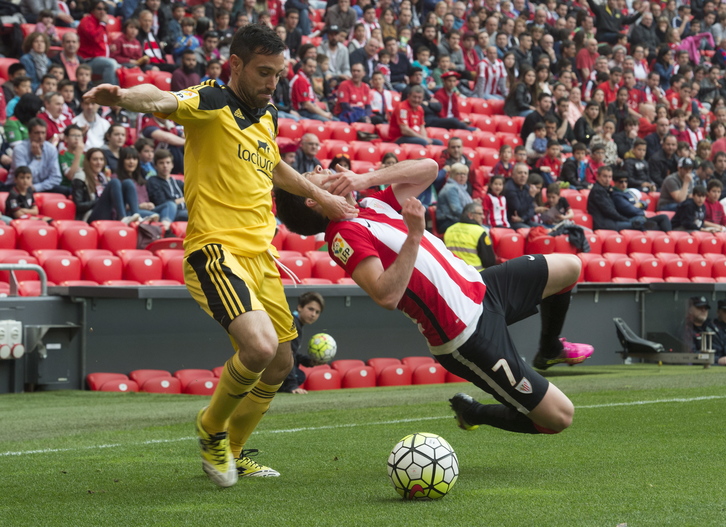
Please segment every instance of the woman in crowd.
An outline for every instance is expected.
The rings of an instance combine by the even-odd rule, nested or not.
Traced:
[[[518,81],[505,100],[504,113],[510,117],[521,116],[525,117],[535,110],[534,109],[536,86],[535,82],[536,78],[535,70],[528,68],[521,71]]]
[[[33,32],[23,40],[22,49],[24,53],[19,60],[21,64],[25,67],[27,76],[31,79],[31,88],[34,93],[39,86],[41,80],[51,66],[51,62],[46,53],[50,45],[49,38],[45,33]]]
[[[125,146],[127,134],[126,128],[119,124],[113,124],[106,132],[104,136],[105,144],[102,150],[106,159],[107,166],[113,174],[118,174],[119,160],[120,149]]]

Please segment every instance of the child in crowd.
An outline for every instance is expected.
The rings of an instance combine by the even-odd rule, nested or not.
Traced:
[[[172,177],[173,161],[173,157],[170,151],[165,149],[159,149],[154,154],[154,166],[156,170],[156,175],[152,176],[147,179],[147,190],[149,201],[153,203],[155,207],[160,207],[166,204],[173,204],[176,208],[176,213],[174,217],[169,219],[162,217],[161,222],[165,231],[169,229],[171,222],[178,221],[188,221],[188,212],[184,196],[184,182]]]
[[[307,347],[304,343],[302,330],[305,325],[310,325],[316,322],[324,309],[325,304],[322,295],[316,292],[307,292],[299,296],[297,310],[293,312],[294,323],[298,333],[298,337],[291,342],[291,346],[294,358],[294,366],[283,383],[280,392],[299,394],[305,394],[308,392],[300,387],[304,382],[306,377],[304,372],[300,369],[300,365],[308,367],[312,367],[320,363],[310,357],[307,352]]]
[[[15,169],[15,176],[14,187],[10,190],[5,203],[5,214],[14,219],[38,219],[39,210],[34,200],[32,185],[33,181],[32,173],[29,167],[25,166],[21,166]]]
[[[685,231],[699,231],[703,230],[708,231],[714,230],[710,227],[705,226],[704,222],[706,211],[705,202],[707,194],[707,189],[700,185],[694,187],[692,197],[678,204],[675,214],[672,219],[672,226],[674,230]]]
[[[15,107],[22,96],[28,93],[31,93],[32,87],[32,82],[30,78],[26,76],[22,76],[18,77],[15,77],[12,82],[14,91],[14,97],[7,103],[6,110],[6,114],[8,118],[13,116]]]
[[[82,130],[77,124],[72,124],[64,129],[64,140],[59,146],[59,153],[58,158],[63,178],[61,184],[63,186],[72,187],[72,182],[77,173],[83,172],[84,152],[84,139]]]
[[[688,143],[684,141],[678,141],[677,146],[676,155],[678,159],[686,158],[693,158],[693,153]]]
[[[633,157],[626,157],[624,164],[624,168],[628,175],[629,181],[628,186],[639,190],[643,192],[657,191],[657,186],[650,180],[649,165],[645,158],[647,153],[647,143],[642,139],[639,138],[635,140],[634,145],[631,151]]]
[[[385,89],[392,90],[391,81],[391,71],[390,66],[391,57],[389,52],[382,50],[378,53],[379,61],[375,67],[375,71],[383,73],[384,79],[384,83]]]
[[[536,167],[539,171],[545,183],[549,185],[559,179],[562,165],[562,161],[560,157],[561,146],[557,140],[549,140],[547,143],[547,149],[544,157],[539,158],[536,164]]]
[[[720,201],[720,196],[723,189],[723,183],[717,179],[711,179],[707,185],[707,196],[704,204],[706,211],[704,221],[706,226],[710,227],[716,232],[724,232],[726,229],[726,216],[723,205]]]
[[[123,23],[123,33],[115,40],[111,46],[111,57],[124,67],[144,66],[149,62],[150,57],[144,54],[141,43],[137,39],[139,31],[139,25],[138,20],[132,18]]]
[[[201,45],[195,35],[196,21],[192,18],[185,18],[180,21],[182,31],[182,35],[177,39],[173,46],[173,54],[178,63],[181,58],[182,53],[187,50],[194,50]]]
[[[80,113],[80,101],[75,98],[75,87],[72,81],[65,79],[58,83],[58,90],[64,100],[63,115],[71,119]]]
[[[412,66],[421,68],[423,72],[423,80],[422,85],[429,89],[433,89],[436,86],[432,77],[432,72],[430,58],[430,50],[424,46],[419,46],[416,51],[416,59],[412,64]]]
[[[527,151],[525,145],[517,145],[514,150],[514,164],[521,163],[527,163]]]
[[[220,60],[216,59],[211,59],[207,64],[205,71],[205,76],[200,80],[203,82],[210,80],[215,80],[218,84],[223,85],[226,83],[221,79],[222,67]]]
[[[684,141],[688,143],[690,148],[695,151],[699,142],[704,139],[704,133],[699,116],[695,114],[691,114],[687,120],[687,128],[684,135]]]
[[[573,147],[573,155],[566,160],[562,165],[560,172],[560,181],[569,184],[569,188],[580,190],[588,188],[592,185],[586,181],[586,174],[588,165],[587,148],[583,143],[576,143]]]
[[[568,200],[561,196],[560,184],[557,181],[548,185],[546,193],[547,197],[546,206],[549,208],[541,214],[542,223],[546,225],[554,225],[562,221],[574,218],[574,212],[570,206]]]
[[[534,166],[539,159],[544,156],[547,149],[546,128],[545,124],[543,122],[539,122],[534,127],[534,131],[529,134],[525,143],[528,164]]]
[[[52,76],[55,77],[58,83],[65,78],[65,73],[64,66],[60,64],[53,63],[48,69],[47,73]]]
[[[605,149],[605,145],[601,143],[597,143],[591,150],[591,159],[587,166],[585,179],[588,184],[591,185],[595,183],[598,170],[601,166],[604,166]]]
[[[49,73],[47,73],[42,77],[40,85],[36,91],[36,96],[37,94],[42,100],[46,94],[57,91],[58,81],[56,77]]]
[[[76,80],[74,84],[75,93],[75,97],[78,101],[82,100],[84,94],[91,90],[94,86],[91,81],[92,75],[92,68],[87,64],[81,64],[77,67],[76,74]]]
[[[529,188],[529,193],[534,202],[535,214],[532,220],[537,223],[542,223],[541,218],[541,214],[549,209],[549,207],[545,206],[542,196],[542,189],[544,185],[544,180],[538,173],[530,173],[527,183]]]
[[[215,16],[215,23],[216,31],[220,34],[220,39],[229,38],[233,36],[235,30],[230,25],[230,12],[224,9],[217,9]]]
[[[447,72],[451,69],[451,60],[450,56],[445,54],[441,54],[438,59],[437,66],[432,73],[432,77],[434,81],[436,89],[440,89],[443,86],[443,82],[441,78],[442,75]]]
[[[316,60],[317,64],[317,68],[310,80],[314,91],[322,100],[327,101],[332,95],[332,88],[337,84],[329,70],[330,60],[328,56],[323,54],[318,54]]]
[[[156,175],[156,170],[154,166],[154,144],[152,140],[145,138],[140,138],[135,142],[134,147],[139,152],[140,165],[146,179]]]
[[[52,46],[60,46],[60,40],[56,29],[54,25],[54,16],[52,11],[47,9],[39,11],[38,17],[38,21],[35,27],[34,32],[45,34],[49,39]]]
[[[413,50],[409,44],[410,40],[411,42],[412,32],[411,28],[406,27],[399,29],[399,51],[405,54],[409,61],[413,63]]]
[[[492,227],[497,227],[512,228],[507,217],[507,205],[506,198],[503,194],[504,182],[504,177],[500,175],[495,175],[490,180],[488,186],[488,190],[483,201],[483,207],[485,212],[486,222]]]
[[[499,161],[496,163],[491,172],[492,176],[500,175],[506,178],[511,177],[514,164],[512,161],[513,153],[511,145],[502,145],[499,150]]]

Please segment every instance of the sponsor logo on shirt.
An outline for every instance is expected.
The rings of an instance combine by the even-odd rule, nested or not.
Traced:
[[[181,101],[194,98],[199,97],[199,93],[189,90],[183,90],[175,92],[170,92],[174,95]]]

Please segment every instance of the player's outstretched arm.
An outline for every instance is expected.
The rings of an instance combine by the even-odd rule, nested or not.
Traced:
[[[282,160],[273,170],[273,184],[290,193],[301,196],[313,199],[321,206],[326,217],[335,220],[350,219],[356,217],[358,213],[356,208],[345,200],[344,196],[335,196],[311,183],[295,170]]]
[[[363,190],[372,186],[385,185],[392,185],[394,193],[399,203],[405,202],[408,198],[420,195],[436,178],[438,171],[438,165],[433,159],[413,160],[403,161],[389,167],[362,174],[356,174],[349,171],[333,174],[323,182],[329,192],[336,195],[346,195],[355,190]]]
[[[124,89],[110,84],[101,84],[85,94],[82,99],[92,101],[104,106],[120,106],[131,111],[143,113],[157,113],[170,114],[177,110],[178,104],[177,98],[169,92],[164,91],[151,84],[139,85],[128,89]]]
[[[385,271],[379,257],[369,257],[361,261],[353,271],[352,278],[376,303],[389,310],[394,310],[405,293],[412,275],[418,252],[419,246],[425,230],[425,207],[414,197],[410,197],[403,204],[401,213],[408,228],[408,234],[395,261]]]

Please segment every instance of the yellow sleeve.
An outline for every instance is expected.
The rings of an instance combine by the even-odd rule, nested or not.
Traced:
[[[203,84],[194,86],[175,92],[169,92],[177,98],[178,104],[177,110],[169,114],[154,113],[158,117],[172,120],[178,124],[185,125],[213,119],[217,117],[219,111],[226,106],[226,98],[223,92],[217,84]]]

